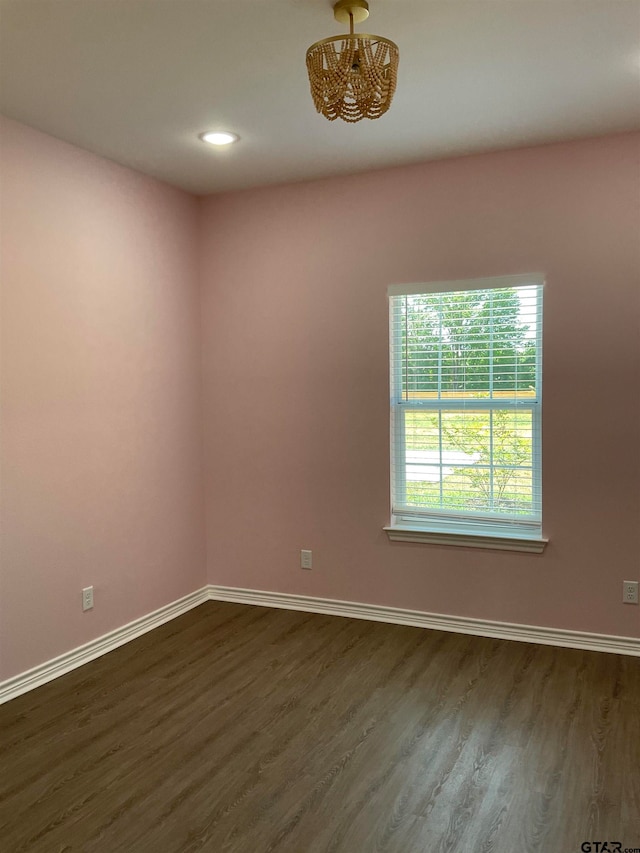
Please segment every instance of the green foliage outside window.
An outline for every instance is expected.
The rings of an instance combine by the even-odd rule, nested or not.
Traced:
[[[412,454],[439,458],[443,467],[437,476],[406,477],[406,504],[417,508],[517,515],[529,515],[533,507],[532,409],[511,407],[473,410],[473,399],[536,397],[536,345],[529,331],[527,316],[535,320],[530,302],[525,310],[515,287],[498,291],[484,290],[427,294],[407,297],[399,322],[402,345],[402,398],[408,403],[431,399],[440,403],[433,409],[407,408],[404,423],[407,464],[410,468]],[[468,407],[447,409],[447,399],[468,400]],[[455,464],[447,463],[447,456],[456,460]],[[426,472],[430,464],[423,463]]]
[[[404,392],[437,392],[474,391],[483,396],[488,395],[490,387],[496,392],[521,391],[536,387],[535,343],[527,337],[528,327],[520,318],[521,303],[515,288],[502,290],[498,299],[491,291],[472,291],[422,295],[410,299],[403,318]]]

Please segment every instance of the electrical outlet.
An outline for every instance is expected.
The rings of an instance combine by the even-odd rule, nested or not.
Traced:
[[[301,550],[300,555],[300,568],[310,570],[312,569],[312,550]]]
[[[83,611],[86,611],[92,609],[94,605],[93,594],[93,585],[83,589],[82,592],[82,607]]]
[[[638,604],[639,600],[638,593],[638,588],[639,586],[638,581],[629,581],[625,580],[623,583],[623,603],[632,604]]]

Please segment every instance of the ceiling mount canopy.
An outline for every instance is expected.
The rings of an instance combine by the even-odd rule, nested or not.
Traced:
[[[354,25],[367,19],[369,13],[367,0],[340,0],[334,6],[335,19],[350,26],[350,33],[326,38],[312,45],[307,51],[306,60],[312,96],[316,109],[331,121],[339,118],[352,124],[364,118],[377,119],[388,110],[396,87],[399,53],[397,45],[388,39],[374,35],[354,33]]]

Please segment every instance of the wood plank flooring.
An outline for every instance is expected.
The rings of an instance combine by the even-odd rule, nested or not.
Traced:
[[[5,853],[184,853],[271,853],[580,853],[583,841],[619,841],[622,849],[640,847],[640,659],[510,642],[334,617],[210,602],[109,654],[0,708],[0,849]]]

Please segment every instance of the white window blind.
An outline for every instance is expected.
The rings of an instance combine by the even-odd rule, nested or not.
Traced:
[[[471,535],[540,537],[541,533],[541,449],[542,275],[530,275],[426,285],[393,286],[390,290],[391,424],[392,525]]]

